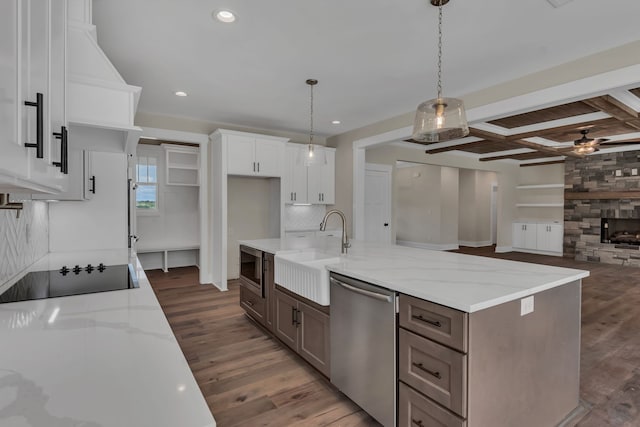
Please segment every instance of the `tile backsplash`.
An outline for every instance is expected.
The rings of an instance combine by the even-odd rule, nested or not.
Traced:
[[[25,201],[20,217],[16,219],[16,212],[12,210],[0,210],[0,285],[8,281],[15,275],[48,253],[48,206],[46,202],[39,202]]]
[[[284,222],[286,231],[315,230],[319,228],[319,225],[327,211],[325,205],[287,205],[285,208],[285,217]]]

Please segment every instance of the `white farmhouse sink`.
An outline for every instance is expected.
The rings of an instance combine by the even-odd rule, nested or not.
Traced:
[[[329,272],[324,266],[340,262],[340,255],[315,250],[312,249],[294,252],[276,254],[275,259],[275,282],[276,284],[312,301],[325,306],[329,305]]]

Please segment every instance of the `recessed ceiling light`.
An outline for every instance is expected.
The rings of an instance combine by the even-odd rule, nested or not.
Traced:
[[[231,23],[235,21],[236,20],[236,16],[232,11],[228,10],[217,10],[219,11],[214,11],[213,16],[219,21],[225,23]]]
[[[341,121],[339,120],[333,120],[331,123],[335,125],[341,124]]]
[[[186,97],[187,95],[187,93],[183,91],[177,91],[176,90],[175,95],[181,97]]]

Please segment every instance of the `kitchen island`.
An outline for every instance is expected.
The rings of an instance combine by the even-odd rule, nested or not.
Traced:
[[[413,425],[478,426],[554,426],[566,421],[579,410],[580,328],[581,279],[590,274],[586,271],[381,244],[354,241],[346,256],[339,256],[340,241],[336,239],[265,239],[240,243],[282,257],[291,252],[309,250],[335,252],[336,259],[323,267],[336,276],[364,282],[398,293],[397,339],[389,340],[389,347],[395,346],[398,356],[397,426]],[[304,310],[293,308],[293,314],[280,315],[277,307],[272,310],[274,334],[282,340],[278,333],[279,322],[285,325],[293,320],[294,327],[304,326],[304,312],[312,302],[303,299],[296,303],[304,305]],[[335,361],[335,352],[317,344],[314,357],[303,357],[311,363],[321,360],[323,371],[331,379],[335,369],[325,369]],[[277,296],[288,291],[276,281],[272,295]],[[335,314],[327,307],[331,328],[335,328]],[[315,327],[316,333],[330,333],[326,329]],[[329,359],[322,361],[321,354],[333,353]],[[350,352],[349,347],[337,351]]]
[[[0,425],[15,427],[39,426],[128,427],[212,427],[216,424],[140,264],[124,250],[75,253],[52,253],[30,267],[30,271],[56,270],[68,265],[104,262],[106,266],[131,263],[135,266],[139,288],[73,296],[0,304]]]

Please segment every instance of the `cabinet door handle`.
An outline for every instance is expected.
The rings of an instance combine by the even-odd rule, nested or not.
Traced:
[[[253,172],[256,172],[256,164],[257,163],[253,162]]]
[[[95,194],[96,190],[96,179],[95,175],[88,179],[92,182],[92,186],[90,190],[89,191],[93,194]]]
[[[245,303],[247,306],[252,307],[254,306],[254,303],[248,300],[246,300]]]
[[[29,101],[25,101],[23,105],[37,108],[36,109],[36,143],[25,143],[25,147],[32,148],[36,148],[36,158],[44,158],[44,136],[43,132],[44,126],[44,110],[43,93],[37,93],[36,98],[36,102]]]
[[[257,165],[258,172],[260,172],[260,162],[258,162]]]
[[[65,126],[61,126],[61,132],[53,132],[53,136],[57,139],[61,140],[60,162],[53,162],[52,164],[60,168],[62,173],[68,174],[68,132]]]
[[[294,201],[297,201],[297,192],[295,192],[293,193],[294,197]]]
[[[421,315],[415,316],[417,315],[412,315],[412,318],[419,321],[427,323],[431,325],[439,328],[443,326],[442,325],[441,322],[428,319],[425,318]]]
[[[296,310],[292,305],[292,325],[295,326],[296,326]]]
[[[424,427],[424,425],[422,421],[423,420],[416,420],[412,418],[411,420],[412,424],[414,424],[420,427]]]
[[[413,362],[412,365],[417,368],[438,379],[441,379],[441,374],[437,371],[432,371],[424,367],[422,363],[417,363]]]
[[[293,192],[291,192],[290,195],[290,201],[293,201]]]

